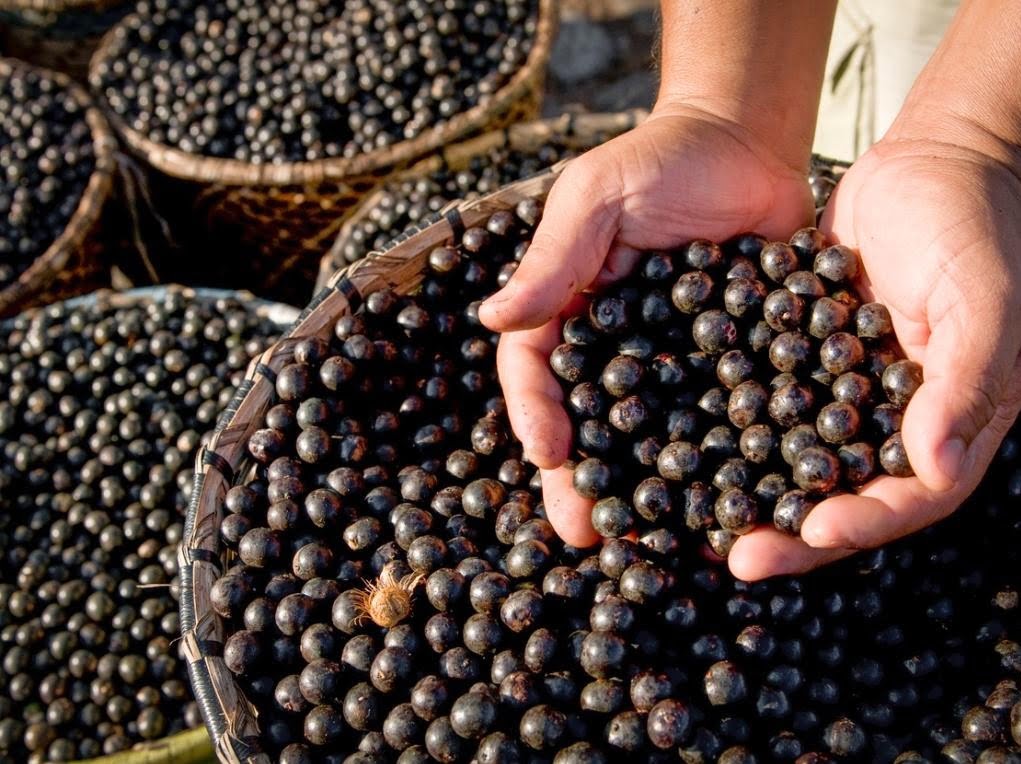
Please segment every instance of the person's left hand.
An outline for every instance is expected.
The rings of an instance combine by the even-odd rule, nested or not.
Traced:
[[[831,239],[860,250],[867,277],[861,286],[866,296],[888,306],[897,336],[908,357],[923,365],[924,381],[905,411],[902,433],[915,478],[878,477],[856,494],[827,499],[812,510],[803,525],[801,539],[764,527],[738,539],[729,556],[729,566],[737,577],[751,581],[773,575],[802,572],[865,548],[876,547],[924,527],[952,513],[977,485],[1021,407],[1021,166],[1016,149],[988,143],[988,135],[980,135],[973,144],[957,133],[953,141],[884,139],[857,161],[836,188],[821,226]]]

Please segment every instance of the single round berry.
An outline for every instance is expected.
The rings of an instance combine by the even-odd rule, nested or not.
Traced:
[[[794,460],[793,466],[793,477],[798,486],[809,493],[820,494],[826,494],[835,490],[839,483],[841,475],[839,459],[828,449],[818,446],[812,446],[801,451]]]
[[[892,404],[901,408],[905,408],[923,381],[922,369],[920,365],[910,360],[899,360],[886,367],[882,374],[882,385],[887,397]]]

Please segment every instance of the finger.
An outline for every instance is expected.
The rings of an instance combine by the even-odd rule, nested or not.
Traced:
[[[571,426],[563,406],[563,391],[549,368],[549,356],[560,340],[559,322],[550,322],[537,329],[501,335],[497,350],[497,370],[507,404],[511,427],[522,444],[525,458],[540,468],[551,469],[558,467],[567,459],[571,440]]]
[[[846,494],[827,499],[812,509],[801,528],[801,537],[811,547],[823,549],[844,547],[858,549],[872,548],[930,525],[953,511],[956,504],[949,492],[933,493],[918,478],[902,478],[882,477],[873,481],[858,494]]]
[[[548,519],[557,533],[566,543],[579,548],[589,547],[596,543],[600,538],[591,525],[591,513],[592,503],[578,495],[573,486],[573,471],[564,466],[551,470],[540,469],[544,502]]]
[[[984,294],[974,292],[974,298],[960,299],[934,323],[924,357],[924,380],[907,407],[902,427],[904,442],[913,470],[923,484],[934,491],[948,491],[988,455],[973,447],[978,437],[993,420],[1001,403],[1015,396],[1010,387],[1017,376],[1018,351],[1017,322],[1009,318],[1007,300],[987,290]]]
[[[800,574],[853,554],[854,550],[843,548],[821,549],[812,548],[799,538],[785,534],[765,525],[737,539],[727,558],[729,567],[734,576],[745,581],[755,581],[774,576]]]
[[[480,320],[490,329],[501,332],[534,328],[544,324],[560,313],[573,296],[589,286],[599,273],[619,227],[621,190],[614,168],[593,153],[570,163],[549,193],[542,219],[522,260],[508,284],[484,303],[479,310]]]
[[[827,499],[812,509],[801,528],[802,539],[814,548],[874,548],[933,524],[953,512],[978,484],[1004,435],[1017,416],[1017,407],[1006,403],[999,407],[989,426],[978,435],[971,447],[976,459],[962,479],[950,491],[934,491],[917,478],[879,477],[867,484],[858,495],[848,494]]]
[[[594,279],[590,286],[594,291],[598,291],[628,275],[640,261],[642,254],[639,250],[619,244],[614,244],[611,249],[602,267]]]

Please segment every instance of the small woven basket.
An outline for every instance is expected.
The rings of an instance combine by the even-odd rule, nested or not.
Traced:
[[[0,317],[14,314],[32,306],[40,305],[88,292],[106,283],[106,275],[102,257],[105,243],[101,233],[102,213],[111,195],[116,163],[114,153],[116,142],[103,116],[92,104],[85,91],[60,72],[43,72],[87,109],[85,117],[90,129],[95,157],[95,167],[77,207],[65,228],[43,253],[11,284],[0,290]],[[0,58],[0,72],[6,73],[17,67],[30,66],[18,61]]]
[[[289,332],[260,358],[255,359],[207,446],[197,455],[195,483],[180,552],[182,638],[192,686],[221,763],[269,764],[269,758],[259,748],[258,710],[244,696],[222,658],[222,648],[227,635],[227,624],[212,608],[209,597],[211,586],[226,567],[219,535],[224,496],[236,480],[244,479],[248,465],[246,445],[273,401],[275,373],[292,361],[295,344],[305,337],[330,338],[336,319],[357,309],[366,296],[381,289],[391,289],[400,294],[412,293],[419,285],[427,268],[428,253],[436,246],[457,239],[465,228],[479,223],[497,210],[511,209],[524,198],[544,199],[562,167],[562,162],[544,174],[512,184],[482,198],[449,206],[439,219],[410,233],[387,249],[338,272],[299,317]]]
[[[336,271],[347,265],[343,253],[354,231],[378,205],[381,199],[396,185],[406,181],[430,176],[445,170],[456,172],[468,168],[476,158],[486,157],[490,152],[504,148],[525,153],[535,152],[543,146],[552,143],[580,152],[591,148],[635,127],[648,114],[643,109],[614,113],[601,113],[563,114],[558,117],[513,125],[502,130],[495,130],[447,147],[440,152],[418,162],[406,170],[394,175],[386,184],[358,204],[341,228],[332,246],[320,262],[315,291],[325,286]]]
[[[254,164],[231,159],[210,158],[155,143],[113,114],[108,116],[116,134],[146,166],[168,177],[186,181],[193,208],[188,211],[192,221],[204,221],[208,230],[224,234],[224,241],[240,243],[242,268],[220,265],[220,269],[233,280],[232,285],[273,291],[280,279],[314,281],[319,262],[346,216],[358,201],[382,184],[387,175],[448,144],[474,134],[535,118],[540,110],[546,68],[558,22],[557,0],[539,0],[537,25],[530,52],[523,66],[489,99],[434,126],[417,137],[355,157],[280,164]],[[92,59],[89,82],[97,93],[100,86],[98,70],[112,55],[115,40],[126,32],[121,24],[109,31]],[[218,259],[231,257],[222,246],[212,253]],[[239,272],[252,283],[236,284]]]
[[[47,68],[62,72],[80,81],[84,81],[87,75],[90,57],[106,32],[129,11],[133,4],[132,0],[0,0],[0,48],[5,54]]]

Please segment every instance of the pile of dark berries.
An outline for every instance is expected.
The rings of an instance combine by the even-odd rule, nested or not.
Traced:
[[[345,240],[339,240],[331,252],[334,267],[338,269],[363,258],[371,251],[383,249],[389,242],[408,229],[424,222],[452,201],[460,199],[471,200],[494,191],[508,183],[529,177],[557,162],[575,155],[577,151],[557,142],[549,142],[532,151],[527,152],[500,147],[472,159],[468,167],[457,171],[443,168],[426,177],[405,180],[388,186],[373,206],[362,211]]]
[[[251,357],[276,338],[280,328],[234,299],[187,298],[182,291],[168,290],[165,296],[115,308],[102,297],[90,304],[60,304],[23,314],[0,326],[0,762],[34,762],[90,759],[202,724],[178,650],[177,551],[191,489],[195,454],[202,438],[232,395]]]
[[[85,118],[85,108],[67,89],[60,86],[48,75],[32,68],[0,61],[0,289],[10,284],[38,258],[64,230],[79,204],[95,164],[91,133]]]
[[[770,521],[780,530],[796,535],[807,512],[824,497],[860,486],[881,472],[897,476],[912,475],[899,430],[903,409],[922,380],[921,367],[898,354],[888,310],[879,303],[861,303],[851,285],[861,266],[855,252],[841,245],[826,246],[817,229],[802,229],[785,244],[746,234],[722,245],[696,240],[678,252],[646,254],[633,275],[593,299],[586,314],[569,318],[549,362],[563,384],[567,407],[574,423],[577,457],[573,483],[579,494],[595,501],[591,518],[596,531],[609,538],[670,528],[704,530],[715,553],[726,556],[736,537]]]
[[[838,182],[846,171],[846,167],[836,162],[813,154],[811,161],[808,178],[812,192],[817,213],[817,218],[821,215]]]
[[[135,15],[125,20],[111,50],[90,73],[91,83],[125,124],[151,140],[190,153],[255,163],[281,163],[355,156],[410,139],[490,98],[526,61],[537,26],[537,0],[474,0],[470,2],[382,0],[142,0]]]
[[[808,576],[749,584],[734,580],[721,562],[701,555],[702,538],[662,526],[636,540],[618,537],[586,551],[562,544],[547,520],[538,479],[509,428],[494,369],[495,337],[477,321],[478,302],[508,280],[539,216],[539,206],[526,202],[430,253],[427,277],[413,297],[377,291],[357,313],[339,318],[330,338],[297,340],[293,362],[278,370],[275,399],[248,444],[251,472],[226,494],[220,535],[231,562],[209,597],[229,629],[223,658],[259,714],[260,748],[278,762],[395,762],[635,762],[874,761],[931,762],[960,734],[963,717],[1002,681],[1017,677],[1019,651],[1004,636],[1018,633],[1018,611],[989,606],[1016,579],[1021,526],[1009,500],[1021,491],[1021,442],[1016,431],[1004,444],[994,469],[968,507],[938,527]]]

